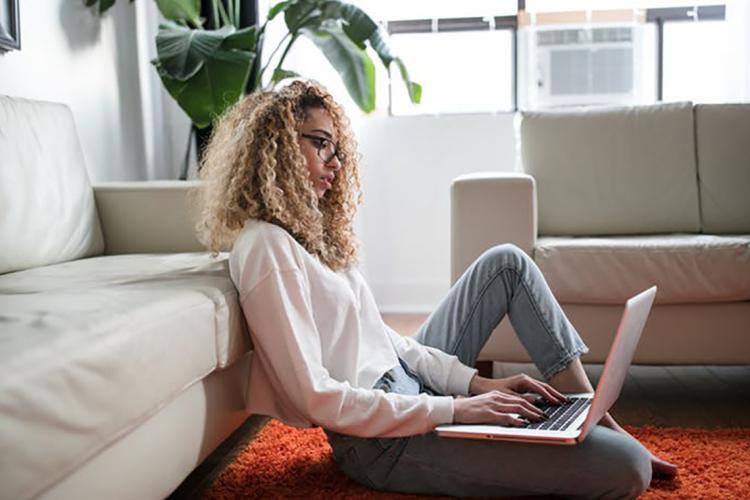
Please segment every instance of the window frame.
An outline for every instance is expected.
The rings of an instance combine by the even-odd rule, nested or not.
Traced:
[[[511,95],[512,109],[508,111],[496,111],[492,113],[514,113],[519,111],[518,104],[518,14],[514,15],[487,17],[465,17],[383,21],[382,23],[389,35],[415,33],[432,33],[461,31],[511,30],[511,50],[512,72]],[[663,83],[664,60],[663,48],[664,22],[692,22],[726,20],[726,4],[715,5],[688,6],[657,8],[645,8],[645,22],[656,24],[656,102],[663,100]],[[525,0],[517,0],[517,13],[525,11]],[[388,112],[393,117],[391,95],[389,95]],[[393,81],[389,81],[389,94]]]
[[[664,24],[667,22],[683,22],[687,21],[692,22],[725,20],[726,9],[726,5],[712,5],[692,7],[694,6],[646,9],[646,22],[653,22],[656,26],[656,63],[657,69],[656,96],[657,101],[663,101],[664,79]]]

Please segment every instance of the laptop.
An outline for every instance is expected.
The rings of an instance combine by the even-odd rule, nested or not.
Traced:
[[[550,416],[547,420],[540,422],[531,422],[523,427],[508,427],[500,425],[470,425],[460,424],[440,425],[435,430],[440,437],[482,439],[568,445],[574,445],[583,441],[591,430],[602,418],[618,398],[638,343],[656,294],[656,285],[628,299],[615,338],[608,354],[600,380],[594,393],[566,394],[570,401],[563,405],[549,405],[545,403],[536,403]]]

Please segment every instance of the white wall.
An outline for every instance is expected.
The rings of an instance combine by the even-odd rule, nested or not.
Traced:
[[[144,146],[145,175],[141,179],[177,179],[182,171],[191,124],[190,120],[165,89],[155,68],[150,61],[156,58],[155,38],[158,31],[158,26],[163,20],[155,2],[150,0],[136,2],[133,6],[135,10],[136,26],[133,43],[137,45],[138,82],[140,89],[142,120],[141,126]],[[194,148],[190,150],[189,162],[194,177],[196,165]]]
[[[357,118],[354,123],[362,155],[364,201],[358,215],[357,231],[362,243],[362,271],[371,287],[381,310],[388,312],[425,312],[433,309],[449,290],[450,228],[450,183],[456,176],[470,172],[496,170],[509,171],[514,169],[515,149],[512,113],[489,114],[395,117],[380,116]]]
[[[144,178],[143,138],[137,125],[141,120],[134,33],[134,10],[128,2],[120,1],[103,19],[84,6],[81,0],[25,0],[20,2],[20,22],[21,50],[0,53],[0,94],[60,102],[69,105],[73,113],[91,180],[122,180]]]

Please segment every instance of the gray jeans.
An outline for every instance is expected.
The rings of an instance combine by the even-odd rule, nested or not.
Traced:
[[[362,438],[326,431],[333,453],[333,459],[346,474],[357,482],[378,490],[408,493],[462,496],[491,496],[555,494],[570,497],[607,498],[635,498],[647,488],[651,479],[650,455],[646,449],[633,438],[601,426],[595,426],[582,444],[563,446],[448,438],[440,438],[434,433],[397,438]],[[415,336],[419,342],[457,356],[464,364],[472,366],[492,331],[506,314],[534,363],[547,379],[567,366],[569,362],[588,350],[554,298],[538,268],[521,250],[512,245],[500,245],[487,250],[470,266]],[[376,387],[403,394],[436,393],[403,363],[382,377]]]

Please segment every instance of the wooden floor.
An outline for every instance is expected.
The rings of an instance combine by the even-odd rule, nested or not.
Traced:
[[[730,427],[750,427],[750,366],[689,366],[685,367],[643,366],[631,366],[622,392],[611,413],[620,424],[637,426],[652,425],[663,427],[692,427],[707,428]],[[169,498],[174,499],[199,499],[228,464],[241,452],[268,419],[252,416],[189,476]],[[426,315],[387,315],[383,318],[395,330],[404,335],[412,335],[426,319]],[[503,377],[525,372],[536,378],[542,377],[532,364],[494,363],[494,377]],[[586,365],[585,369],[595,387],[602,370],[602,365]]]

